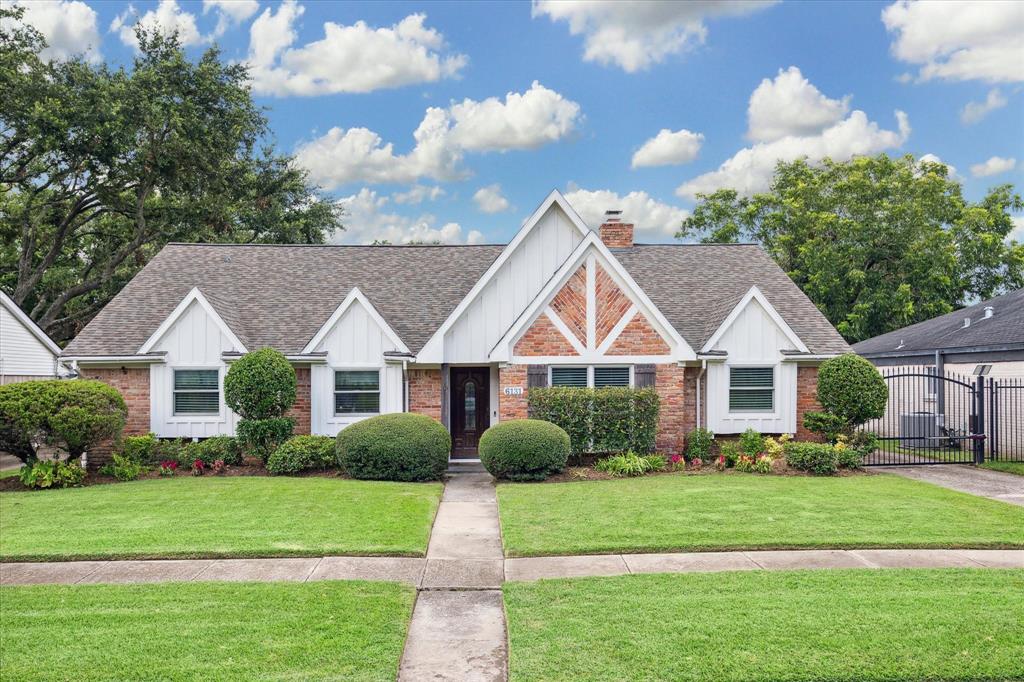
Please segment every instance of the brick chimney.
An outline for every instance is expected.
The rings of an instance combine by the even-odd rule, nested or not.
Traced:
[[[605,214],[604,220],[599,229],[599,236],[606,246],[610,248],[620,248],[631,247],[633,244],[634,224],[630,223],[624,223],[621,219],[622,210],[608,210]]]

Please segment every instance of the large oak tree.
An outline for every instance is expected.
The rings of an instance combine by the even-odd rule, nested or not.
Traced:
[[[884,154],[841,162],[827,160],[814,166],[806,160],[778,163],[770,191],[745,198],[730,188],[699,196],[697,205],[676,236],[710,242],[751,241],[760,244],[803,290],[848,341],[855,342],[946,313],[971,302],[1024,286],[1024,245],[1007,240],[1014,227],[1011,212],[1024,208],[1022,199],[1009,184],[993,188],[979,203],[965,201],[960,183],[950,178],[947,166],[906,157],[892,158]]]
[[[214,47],[193,61],[184,52],[176,37],[138,31],[140,50],[129,68],[115,68],[78,59],[49,62],[39,56],[46,43],[39,32],[21,22],[22,9],[0,7],[0,284],[28,314],[59,342],[69,339],[167,242],[321,243],[331,231],[342,229],[337,205],[321,196],[302,171],[267,145],[267,120],[251,98],[246,67],[225,62]]]

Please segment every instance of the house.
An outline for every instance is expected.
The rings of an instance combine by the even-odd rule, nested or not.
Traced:
[[[54,378],[58,376],[58,357],[62,351],[33,320],[5,293],[0,290],[0,385],[22,381]]]
[[[407,411],[426,414],[443,422],[453,435],[453,457],[475,458],[481,432],[498,421],[527,417],[528,392],[538,386],[653,386],[662,400],[657,446],[667,453],[681,450],[686,432],[701,424],[720,434],[737,434],[749,427],[771,433],[802,431],[802,412],[815,408],[817,365],[850,349],[821,313],[759,247],[751,245],[634,245],[632,226],[612,213],[598,232],[589,229],[557,190],[544,200],[508,245],[452,246],[298,246],[175,244],[167,245],[97,316],[66,349],[61,358],[85,376],[104,380],[122,390],[129,404],[128,432],[197,438],[233,433],[238,419],[224,404],[221,385],[229,363],[248,351],[268,346],[278,349],[294,364],[298,379],[297,432],[329,435],[372,414]]]

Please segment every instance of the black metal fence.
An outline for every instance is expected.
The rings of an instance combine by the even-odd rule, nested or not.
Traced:
[[[865,424],[863,428],[878,434],[880,447],[865,459],[866,466],[960,463],[979,463],[986,460],[1024,461],[1024,378],[989,378],[943,370],[939,375],[931,366],[884,368],[882,374],[889,388],[889,399],[884,416]]]

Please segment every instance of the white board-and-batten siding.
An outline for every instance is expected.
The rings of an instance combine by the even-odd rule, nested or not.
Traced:
[[[56,376],[56,355],[6,307],[0,306],[0,377],[51,378]]]
[[[384,364],[383,352],[399,350],[359,300],[355,300],[314,350],[318,352],[328,352],[326,365],[313,365],[311,369],[311,430],[313,434],[334,436],[346,426],[372,415],[334,415],[334,371],[348,369],[357,370],[378,369],[380,373],[380,413],[403,412],[403,383],[402,368],[400,364]]]
[[[725,362],[710,362],[707,371],[707,408],[708,426],[715,434],[738,434],[751,427],[763,433],[796,433],[797,364],[783,362],[782,350],[795,350],[794,344],[756,299],[751,299],[714,346],[714,350],[726,351],[728,355]],[[730,367],[774,367],[774,411],[770,413],[733,413],[729,411]]]

